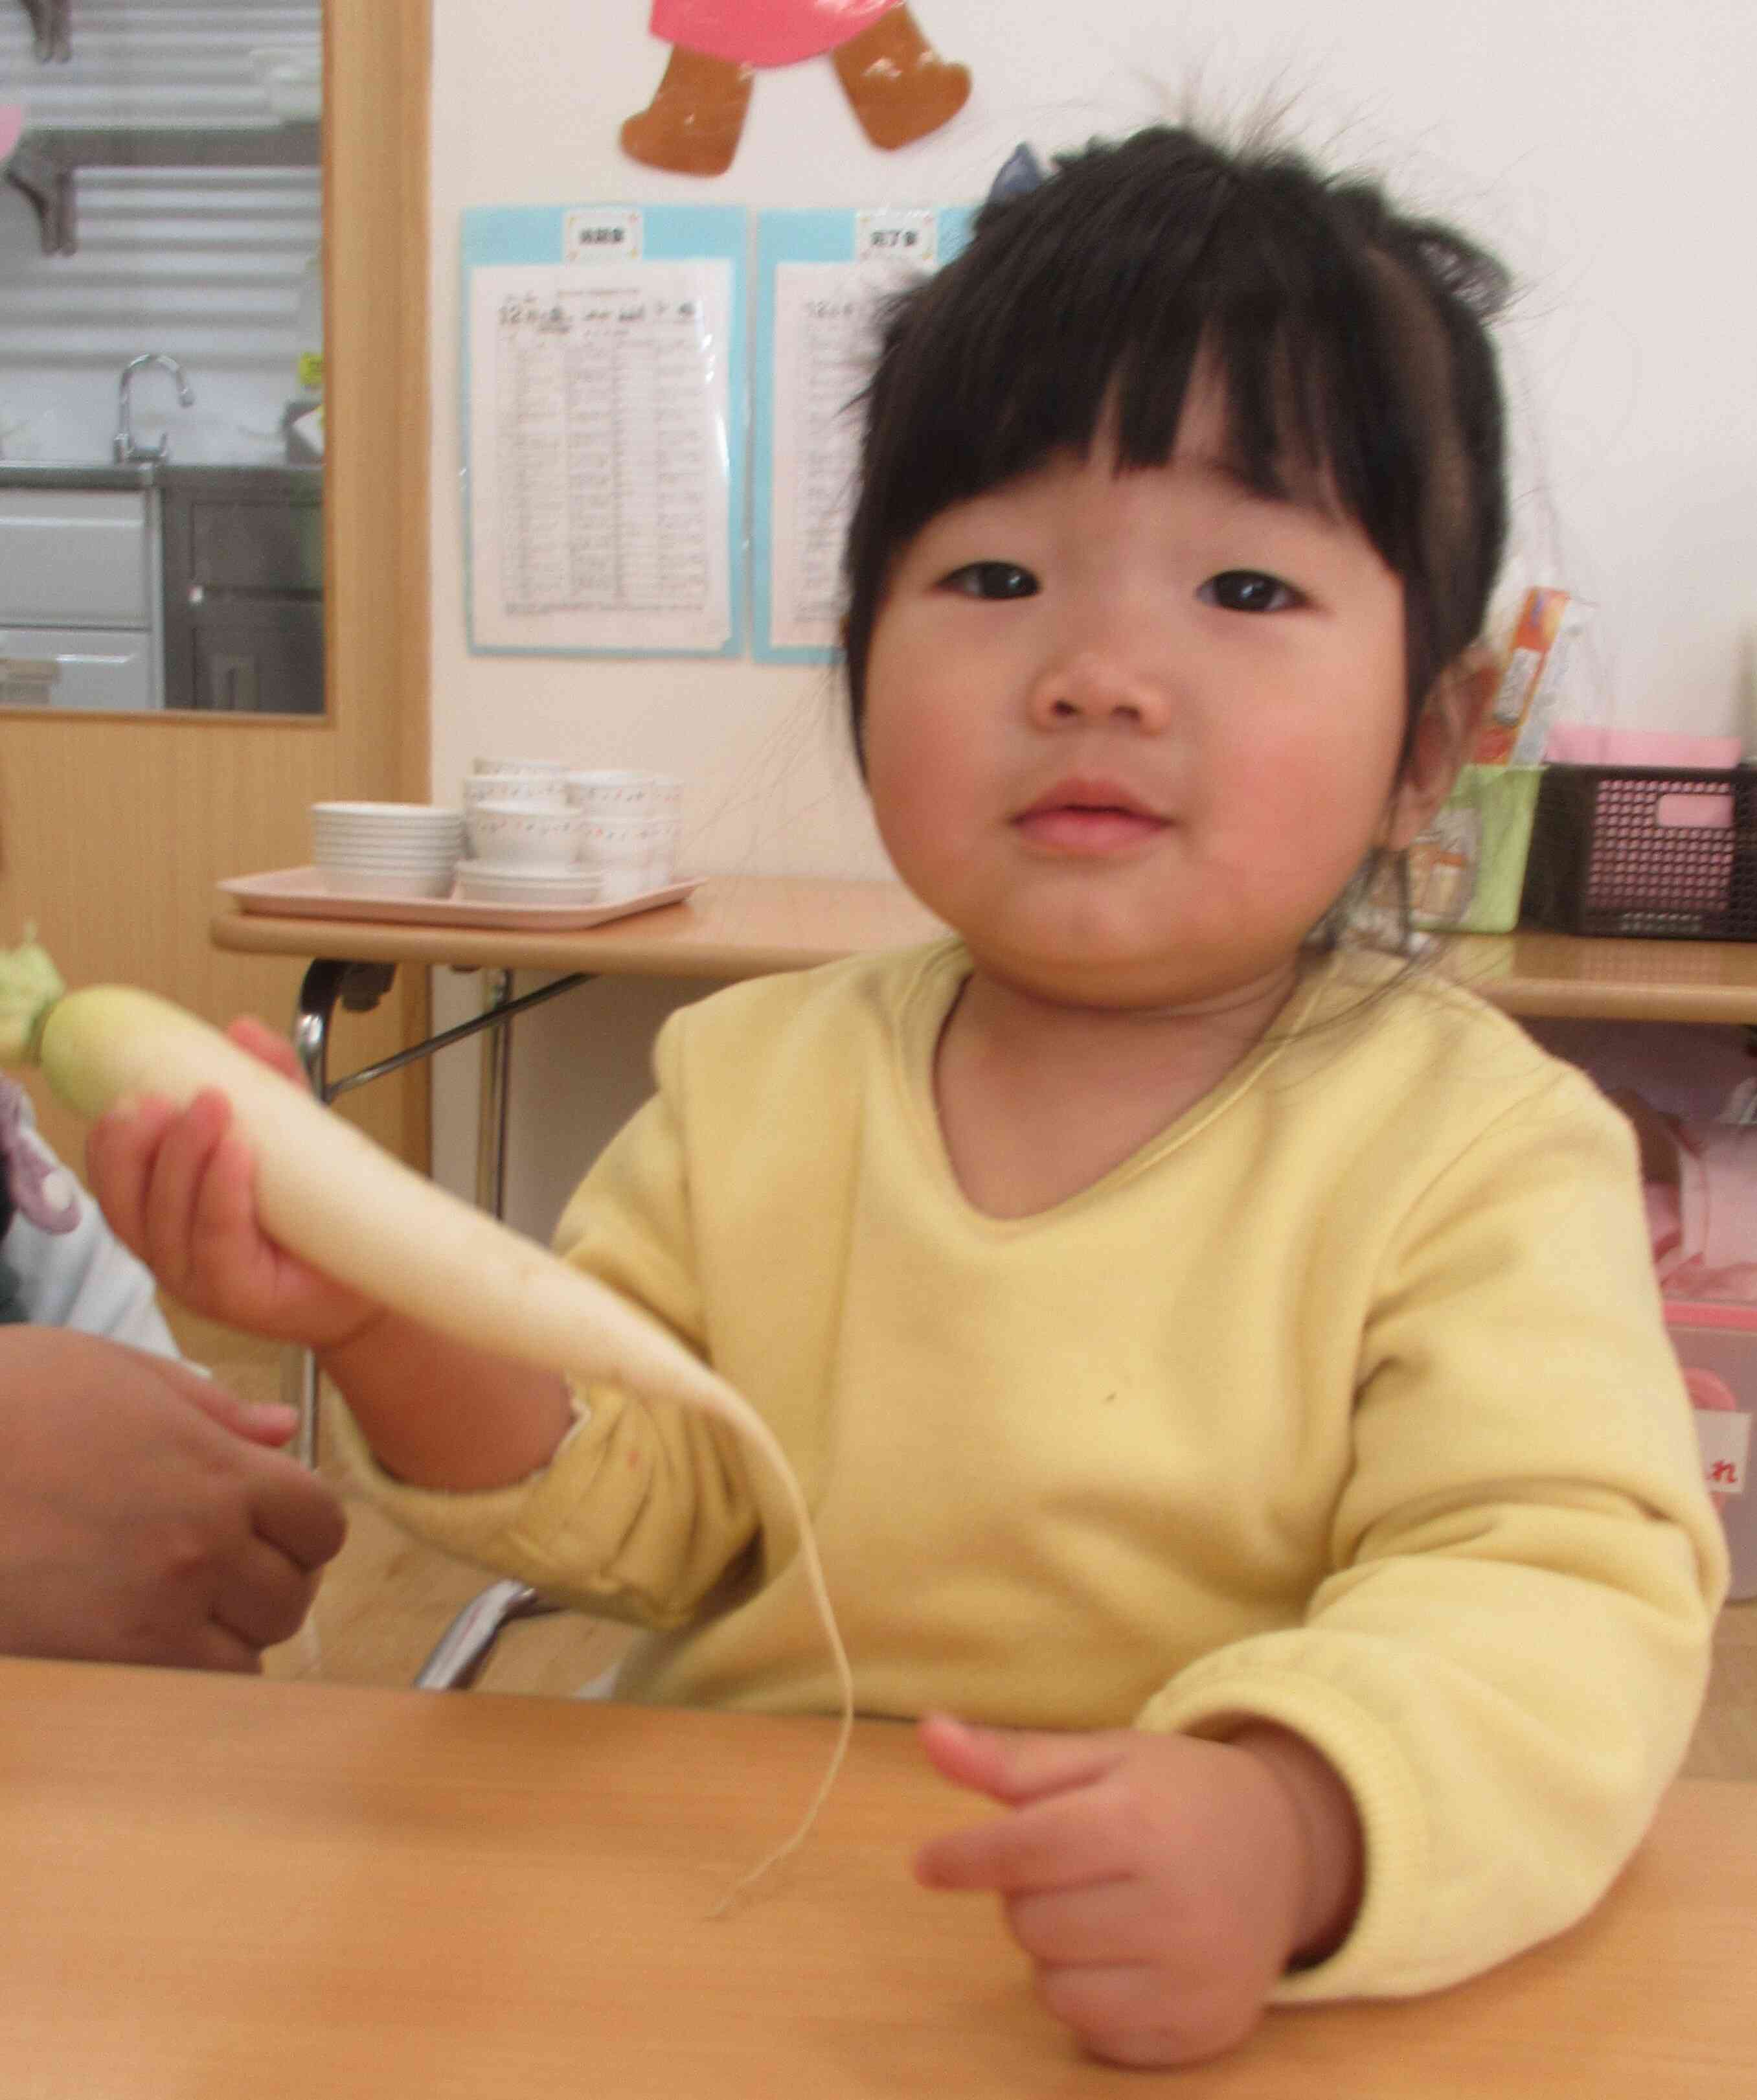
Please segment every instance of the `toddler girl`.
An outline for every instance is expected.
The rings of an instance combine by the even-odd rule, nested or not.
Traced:
[[[993,1890],[1050,2008],[1092,2051],[1129,2063],[1179,2062],[1235,2043],[1270,2001],[1420,1992],[1477,1972],[1579,1918],[1636,1845],[1689,1738],[1726,1567],[1650,1269],[1632,1133],[1592,1087],[1464,990],[1346,941],[1349,902],[1420,832],[1468,749],[1489,683],[1473,651],[1503,541],[1501,399],[1486,326],[1500,273],[1464,240],[1282,155],[1235,156],[1174,130],[1077,155],[1028,195],[984,210],[969,249],[893,311],[868,398],[863,485],[848,549],[847,658],[856,740],[883,837],[903,880],[954,930],[935,945],[738,986],[677,1013],[658,1039],[657,1094],[593,1167],[560,1224],[559,1246],[698,1349],[764,1413],[802,1478],[866,1714],[922,1717],[924,1750],[948,1779],[1003,1805],[917,1859],[929,1887]],[[293,1263],[255,1225],[248,1157],[212,1096],[179,1117],[150,1101],[97,1127],[90,1171],[119,1229],[172,1290],[218,1318],[312,1344],[353,1410],[356,1464],[412,1529],[561,1599],[655,1630],[624,1670],[623,1696],[782,1712],[832,1710],[836,1693],[786,1507],[722,1425],[460,1351]]]

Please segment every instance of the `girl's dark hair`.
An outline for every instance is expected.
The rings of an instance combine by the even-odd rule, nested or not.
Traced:
[[[1352,516],[1405,587],[1408,696],[1405,748],[1433,681],[1481,633],[1505,536],[1503,393],[1486,324],[1507,298],[1508,276],[1493,258],[1444,224],[1403,216],[1372,182],[1323,177],[1291,150],[1231,152],[1186,130],[1156,127],[1064,157],[1039,188],[982,208],[965,251],[887,309],[865,408],[861,485],[845,549],[845,660],[856,751],[861,749],[870,642],[896,556],[936,514],[1031,470],[1060,448],[1085,454],[1112,399],[1121,467],[1160,465],[1170,457],[1193,367],[1209,360],[1225,393],[1230,464],[1266,496],[1284,496],[1317,483]]]

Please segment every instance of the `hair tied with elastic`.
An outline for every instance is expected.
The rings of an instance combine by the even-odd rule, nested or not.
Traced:
[[[997,205],[1027,194],[1041,185],[1046,178],[1046,170],[1029,144],[1022,141],[1013,150],[999,170],[989,189],[986,202]]]

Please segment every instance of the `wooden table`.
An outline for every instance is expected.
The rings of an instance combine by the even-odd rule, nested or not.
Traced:
[[[241,911],[228,898],[211,921],[211,937],[219,947],[251,953],[340,959],[357,963],[734,980],[932,937],[940,924],[896,883],[782,877],[716,876],[687,902],[579,932],[542,934],[511,929],[402,926],[368,920],[325,920]],[[1757,944],[1608,939],[1522,930],[1509,935],[1462,935],[1448,942],[1447,968],[1493,1002],[1518,1015],[1757,1024]]]
[[[1757,2092],[1757,1785],[1698,1780],[1676,1788],[1645,1847],[1601,1908],[1574,1931],[1465,1986],[1420,2001],[1275,2012],[1240,2054],[1160,2080],[1094,2065],[1039,2009],[989,1900],[921,1892],[906,1866],[915,1843],[973,1811],[928,1772],[905,1727],[865,1723],[819,1826],[780,1877],[727,1919],[707,1915],[728,1888],[792,1824],[821,1771],[831,1725],[535,1699],[453,1699],[90,1665],[0,1661],[0,2088],[10,2100],[1050,2100],[1161,2090],[1193,2100],[1718,2100]]]
[[[894,881],[716,876],[685,902],[577,931],[543,933],[513,928],[403,925],[368,919],[336,920],[242,911],[228,896],[210,922],[215,945],[245,952],[440,967],[733,980],[830,961],[842,956],[928,938],[945,929]]]

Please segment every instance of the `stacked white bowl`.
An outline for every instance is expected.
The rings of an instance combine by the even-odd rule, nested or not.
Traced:
[[[462,785],[469,854],[458,872],[460,894],[469,901],[554,907],[596,903],[601,900],[601,885],[579,862],[583,822],[566,801],[565,766],[558,761],[482,757]]]
[[[607,897],[631,895],[663,889],[673,883],[680,829],[681,782],[670,775],[619,769],[570,771],[566,776],[567,801],[587,819],[579,852],[582,861],[601,871]]]
[[[630,770],[575,771],[553,761],[478,758],[463,788],[469,854],[457,871],[460,895],[479,901],[553,905],[620,902],[663,888],[673,882],[680,810],[680,783],[660,775]]]
[[[334,893],[376,898],[446,898],[451,893],[465,841],[465,815],[458,810],[412,803],[337,801],[311,805],[314,858],[325,887]]]

